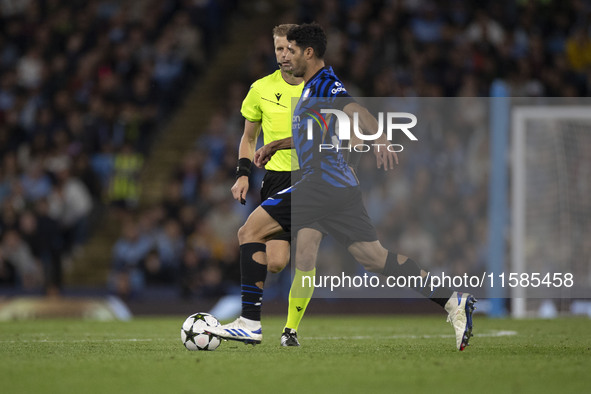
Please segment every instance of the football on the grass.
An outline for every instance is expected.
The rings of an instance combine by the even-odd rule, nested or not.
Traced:
[[[196,351],[197,350],[205,350],[214,351],[220,344],[220,338],[214,335],[205,332],[205,328],[209,326],[214,327],[220,325],[219,321],[213,316],[211,314],[200,312],[189,316],[184,322],[181,329],[181,338],[184,345],[188,350]]]

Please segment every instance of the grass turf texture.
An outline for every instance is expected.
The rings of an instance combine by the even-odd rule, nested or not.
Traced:
[[[174,318],[137,318],[129,322],[97,322],[66,320],[0,322],[0,378],[3,393],[184,393],[213,392],[217,393],[316,392],[329,393],[362,392],[474,392],[478,393],[501,392],[588,392],[591,361],[591,319],[521,320],[475,318],[475,336],[464,353],[456,351],[451,327],[443,315],[423,317],[389,316],[306,317],[300,328],[301,348],[281,348],[278,341],[284,319],[267,317],[264,321],[264,342],[256,347],[236,342],[224,342],[213,352],[190,352],[180,342],[180,327],[186,316]]]

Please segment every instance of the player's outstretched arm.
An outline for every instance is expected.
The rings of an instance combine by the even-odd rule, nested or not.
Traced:
[[[263,146],[256,151],[254,155],[254,162],[256,166],[261,168],[268,163],[276,151],[283,149],[292,149],[293,141],[292,137],[288,137],[283,139],[273,141]]]
[[[343,108],[344,112],[352,119],[355,112],[359,117],[359,126],[364,133],[371,134],[375,134],[379,127],[377,119],[363,106],[356,102],[351,102]],[[376,159],[377,168],[381,168],[383,166],[384,170],[393,169],[395,164],[398,164],[398,157],[396,152],[392,152],[387,149],[389,143],[384,132],[374,143],[374,152]],[[357,138],[353,132],[352,134],[352,138]]]
[[[232,186],[231,191],[234,199],[235,199],[245,205],[245,198],[249,188],[249,181],[250,167],[253,159],[256,146],[256,142],[261,129],[261,122],[252,122],[246,119],[245,122],[244,130],[239,147],[239,158],[235,184]]]

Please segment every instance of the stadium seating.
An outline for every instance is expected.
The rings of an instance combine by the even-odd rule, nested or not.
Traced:
[[[96,2],[96,7],[60,0],[49,3],[28,2],[2,13],[0,33],[0,265],[0,286],[30,291],[62,287],[61,270],[69,272],[68,285],[110,286],[111,290],[130,297],[152,286],[168,286],[184,296],[217,296],[230,290],[237,275],[237,242],[231,231],[257,203],[257,187],[251,188],[246,209],[235,203],[229,195],[243,121],[238,110],[250,83],[276,68],[270,35],[271,26],[283,22],[320,22],[328,32],[329,46],[325,62],[333,66],[352,94],[360,96],[454,97],[487,96],[493,79],[505,78],[515,96],[590,96],[589,31],[564,22],[582,20],[590,11],[559,2],[386,2],[305,0],[291,10],[276,5],[257,12],[237,1],[174,2],[156,1],[150,9],[134,3]],[[408,250],[416,250],[425,260],[482,262],[486,241],[481,218],[487,206],[487,142],[480,131],[469,127],[441,140],[435,136],[424,143],[421,152],[399,167],[412,182],[394,207],[374,213],[380,231],[394,234]],[[128,271],[110,256],[124,238],[120,233],[131,226],[150,241]],[[74,220],[59,216],[60,188],[66,185],[89,201]],[[471,202],[442,222],[434,223],[426,213],[444,216],[461,194]],[[468,183],[446,175],[459,165],[471,169]],[[129,272],[136,270],[141,278],[132,292]],[[433,238],[442,232],[450,235],[435,248]],[[167,231],[180,233],[179,242],[168,239]],[[49,242],[46,236],[58,228],[59,238]],[[253,186],[259,182],[261,173],[253,174]],[[168,266],[159,277],[157,267]],[[84,249],[84,259],[75,260]]]

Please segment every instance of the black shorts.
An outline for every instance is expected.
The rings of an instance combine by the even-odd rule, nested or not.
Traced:
[[[261,202],[272,196],[277,193],[289,187],[299,180],[300,175],[300,171],[266,171],[261,186],[260,192]]]
[[[263,202],[261,206],[288,232],[300,230],[300,228],[321,226],[322,230],[335,238],[338,242],[347,247],[355,242],[372,242],[377,240],[377,233],[364,206],[359,186],[342,188],[331,186],[325,183],[306,181],[300,181],[290,188],[282,191]]]
[[[266,171],[261,186],[260,193],[261,201],[263,202],[268,198],[278,193],[279,192],[288,188],[300,178],[300,171]],[[288,231],[280,234],[272,238],[278,240],[283,240],[291,242],[291,232]]]

